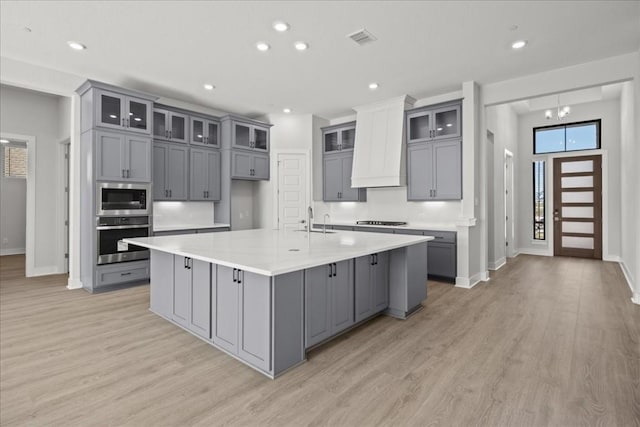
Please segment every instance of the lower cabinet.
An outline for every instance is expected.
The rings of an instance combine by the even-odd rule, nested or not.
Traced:
[[[353,260],[346,260],[341,262],[315,267],[305,270],[305,348],[310,347],[338,333],[354,324],[354,287]]]
[[[212,339],[215,344],[266,372],[271,370],[271,335],[271,285],[269,277],[255,274],[238,269],[217,265],[217,278],[211,300],[212,314]]]
[[[383,252],[355,258],[355,323],[363,320],[387,308],[389,300],[389,252]]]
[[[455,281],[457,271],[456,270],[456,245],[449,243],[439,243],[435,241],[428,242],[428,248],[427,263],[429,276],[435,276]]]
[[[172,320],[197,334],[206,338],[211,338],[210,306],[212,283],[211,264],[190,258],[174,255],[174,262]]]

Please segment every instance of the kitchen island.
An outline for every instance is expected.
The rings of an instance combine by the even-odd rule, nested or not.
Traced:
[[[434,237],[354,232],[306,232],[260,229],[219,233],[125,239],[125,243],[146,247],[151,250],[150,310],[272,378],[305,361],[306,351],[381,313],[403,319],[419,308],[426,297],[427,268],[425,263],[428,241]]]

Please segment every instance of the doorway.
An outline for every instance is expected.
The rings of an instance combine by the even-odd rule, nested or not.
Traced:
[[[278,228],[285,230],[295,230],[299,229],[301,223],[306,220],[307,209],[308,205],[308,180],[307,153],[278,153],[277,157],[278,185],[277,191],[278,209]]]
[[[554,225],[554,255],[598,259],[602,259],[602,158],[599,154],[590,156],[562,157],[554,159],[553,173],[554,177],[553,215]]]
[[[504,184],[505,192],[504,196],[505,218],[505,252],[507,257],[515,257],[515,220],[514,197],[513,187],[514,183],[513,158],[513,153],[505,149],[504,158]]]

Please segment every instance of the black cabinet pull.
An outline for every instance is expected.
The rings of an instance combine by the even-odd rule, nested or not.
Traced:
[[[372,265],[373,267],[374,263],[374,256],[372,253],[370,256],[371,258],[370,265]]]
[[[121,276],[125,276],[133,274],[131,272],[127,272],[125,273],[121,273]]]
[[[332,268],[332,264],[330,264],[328,265],[329,269],[329,273],[328,277],[330,277],[331,278],[333,274]]]
[[[236,274],[237,270],[237,269],[234,268],[233,270],[233,274],[232,276],[233,278],[233,282],[237,282]]]
[[[377,265],[378,263],[378,254],[374,254],[375,264],[373,265]]]
[[[237,280],[238,284],[241,284],[242,282],[241,278],[240,280],[241,275],[241,273],[243,277],[243,272],[242,270],[238,270],[238,274],[237,275],[238,279]]]
[[[165,138],[169,138],[168,130],[165,130]]]
[[[333,263],[333,277],[336,277],[337,275],[337,268],[336,263]]]
[[[126,119],[122,118],[122,127],[125,127],[125,120]]]
[[[172,139],[172,130],[169,130],[169,139]]]
[[[186,270],[188,267],[188,260],[187,262],[188,258],[186,256],[183,261],[184,261],[184,265],[183,265]]]

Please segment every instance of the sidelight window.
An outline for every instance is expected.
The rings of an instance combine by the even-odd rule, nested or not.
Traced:
[[[534,161],[533,164],[533,234],[534,240],[545,240],[545,177],[545,161]]]

